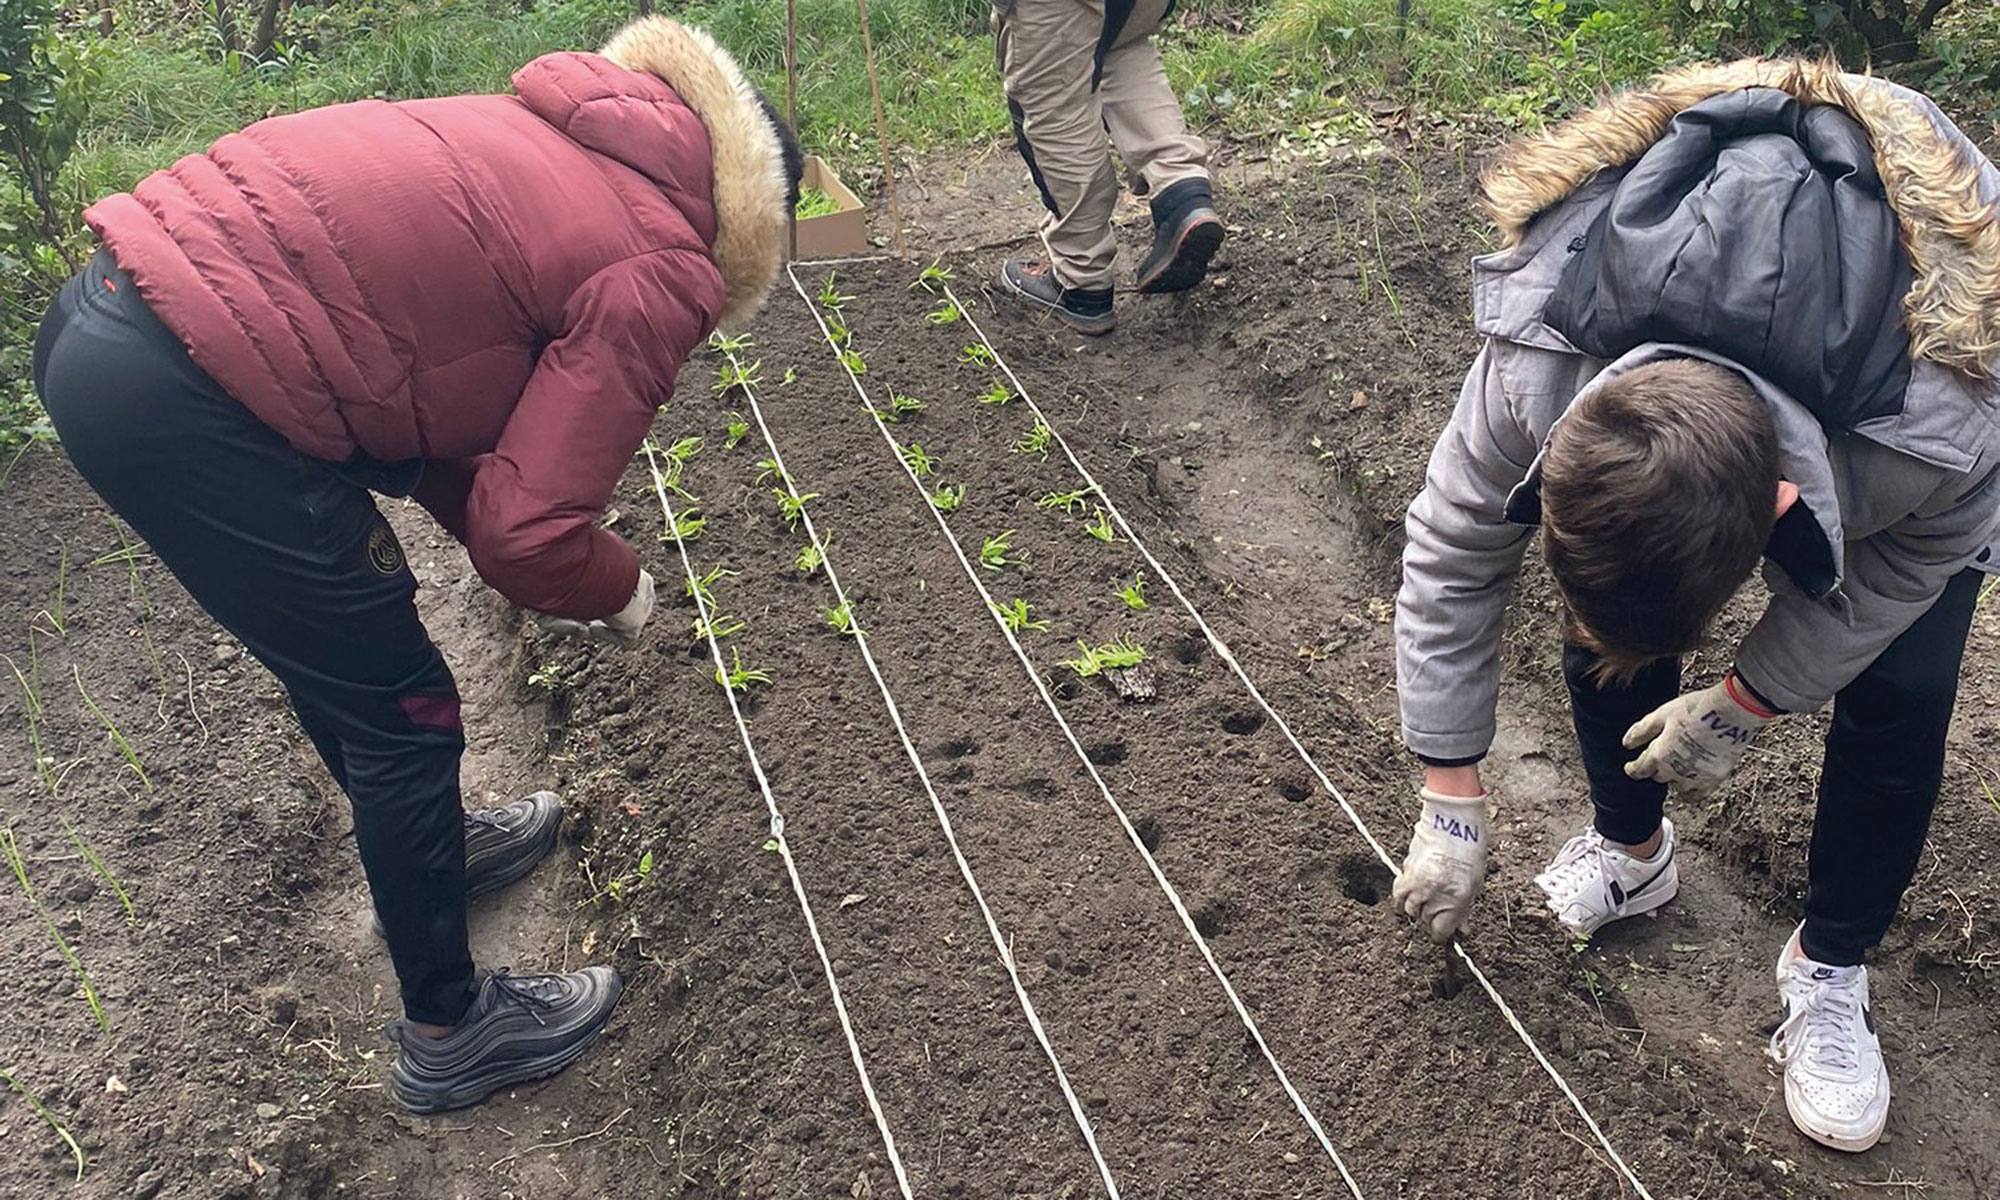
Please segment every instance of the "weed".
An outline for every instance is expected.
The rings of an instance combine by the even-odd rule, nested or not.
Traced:
[[[763,671],[747,668],[742,664],[739,651],[732,648],[731,654],[732,666],[726,673],[719,668],[715,674],[716,682],[731,691],[746,694],[755,683],[769,685],[773,682],[769,674]]]
[[[951,268],[943,266],[941,256],[934,258],[932,263],[923,269],[917,280],[909,286],[913,289],[920,287],[927,291],[935,292],[937,288],[942,286],[955,277]]]
[[[978,394],[976,398],[980,403],[996,405],[1005,405],[1017,397],[1004,384],[997,380],[992,380],[986,390]]]
[[[964,314],[959,305],[954,302],[947,300],[936,309],[926,314],[924,320],[932,325],[943,326],[955,323],[963,319]]]
[[[788,489],[773,488],[773,493],[777,500],[780,515],[785,521],[788,527],[796,527],[809,502],[818,497],[820,493],[810,493],[798,494]]]
[[[1080,679],[1099,675],[1104,669],[1119,669],[1133,667],[1144,661],[1145,653],[1142,646],[1133,641],[1122,638],[1093,647],[1082,639],[1078,641],[1079,655],[1076,659],[1062,660],[1059,665],[1069,667]]]
[[[828,626],[838,633],[847,636],[858,636],[863,632],[856,621],[852,612],[851,602],[844,602],[836,607],[822,609],[823,615]]]
[[[1142,571],[1135,575],[1133,582],[1119,591],[1118,595],[1129,608],[1135,610],[1144,610],[1149,606],[1145,596],[1145,578]]]
[[[995,360],[992,351],[982,343],[971,343],[962,347],[958,361],[963,364],[991,367]]]
[[[1024,561],[1025,555],[1014,555],[1010,557],[1011,546],[1009,540],[1017,531],[1010,529],[998,535],[984,538],[979,554],[979,560],[982,567],[989,570],[998,571],[1010,566],[1018,565]]]
[[[992,609],[1002,620],[1007,629],[1014,632],[1029,631],[1046,631],[1049,627],[1049,621],[1031,619],[1029,602],[1024,599],[1018,598],[1005,603],[992,603]]]
[[[832,539],[830,536],[820,543],[810,544],[801,549],[795,559],[794,567],[802,575],[810,576],[819,570],[824,564],[826,557],[826,547],[830,545]]]
[[[1090,498],[1094,493],[1094,489],[1087,488],[1069,492],[1048,492],[1035,501],[1036,508],[1051,509],[1058,508],[1067,514],[1074,515],[1088,505]]]
[[[712,590],[713,585],[723,578],[737,575],[738,572],[717,566],[698,578],[691,578],[684,581],[683,586],[684,594],[690,599],[697,599],[707,607],[713,608],[717,602]]]
[[[732,356],[718,371],[713,390],[718,396],[739,388],[748,391],[761,384],[761,360],[746,365]]]
[[[934,508],[941,512],[948,513],[956,511],[964,501],[967,489],[965,484],[949,485],[940,483],[930,495],[929,499]]]
[[[903,415],[920,412],[927,408],[926,402],[913,397],[897,393],[891,393],[888,408],[883,414],[886,420],[892,423],[899,422]]]
[[[911,442],[899,447],[899,455],[912,474],[920,478],[933,474],[937,467],[938,459],[927,452],[920,443]]]
[[[115,724],[112,719],[87,691],[81,678],[80,669],[73,663],[72,670],[77,689],[86,706],[105,728],[125,759],[127,764],[137,775],[146,791],[151,792],[153,787],[134,749]]]
[[[843,364],[850,373],[855,376],[861,376],[866,374],[868,369],[865,361],[859,353],[851,349],[846,349],[841,351],[840,358]]]
[[[738,413],[730,412],[725,414],[728,419],[723,450],[732,450],[742,443],[749,434],[750,426]]]
[[[719,640],[730,637],[747,629],[747,623],[732,617],[712,612],[707,619],[697,618],[691,623],[692,637],[699,642],[711,639]]]
[[[818,302],[822,308],[830,312],[839,313],[846,303],[855,297],[840,293],[837,286],[837,273],[830,272],[818,295]]]
[[[60,820],[62,825],[78,852],[113,892],[126,912],[129,924],[136,924],[136,908],[129,894],[95,852],[66,820]]]
[[[11,869],[36,915],[79,981],[92,1014],[103,1032],[109,1036],[111,1027],[96,990],[86,969],[35,892],[28,878],[25,862],[20,852],[12,828],[0,829],[0,855]]]
[[[13,1075],[5,1070],[0,1070],[0,1080],[4,1080],[11,1089],[28,1103],[30,1107],[55,1133],[68,1148],[76,1165],[76,1181],[81,1182],[84,1177],[86,1163],[84,1152],[66,1127],[51,1114],[36,1095]]]
[[[1103,508],[1094,508],[1094,519],[1086,525],[1085,531],[1094,538],[1108,544],[1115,542],[1116,534],[1108,513]]]
[[[712,350],[725,355],[734,356],[750,348],[753,344],[749,338],[744,336],[730,337],[718,332],[711,334],[708,340],[708,347]]]
[[[1038,416],[1030,429],[1014,444],[1013,449],[1015,453],[1036,455],[1046,463],[1053,441],[1053,429]]]

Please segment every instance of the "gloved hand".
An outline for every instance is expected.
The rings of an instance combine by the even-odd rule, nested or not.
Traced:
[[[1625,749],[1646,749],[1624,768],[1630,778],[1657,781],[1697,794],[1713,789],[1735,768],[1757,733],[1781,715],[1759,704],[1732,671],[1716,684],[1700,692],[1685,694],[1663,705],[1632,726],[1623,739]]]
[[[649,573],[642,569],[633,595],[624,608],[607,618],[586,621],[535,614],[536,623],[547,633],[586,640],[605,641],[627,646],[635,645],[654,605],[655,583]]]
[[[1393,884],[1392,901],[1395,907],[1423,927],[1434,941],[1445,944],[1464,925],[1472,906],[1484,887],[1487,859],[1487,796],[1453,797],[1421,787],[1422,808],[1402,869]]]

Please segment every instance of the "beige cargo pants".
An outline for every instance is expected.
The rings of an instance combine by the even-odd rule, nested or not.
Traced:
[[[1189,133],[1153,39],[1173,5],[1173,0],[996,0],[995,21],[998,61],[1021,152],[1050,212],[1040,227],[1057,281],[1068,288],[1091,289],[1110,287],[1116,248],[1111,222],[1119,185],[1105,133],[1124,161],[1136,192],[1152,195],[1185,178],[1208,178],[1206,142]]]

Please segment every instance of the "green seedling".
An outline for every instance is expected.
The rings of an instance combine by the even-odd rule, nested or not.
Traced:
[[[76,1181],[80,1183],[84,1179],[86,1163],[84,1152],[65,1126],[50,1113],[37,1096],[13,1075],[5,1070],[0,1070],[0,1077],[14,1092],[22,1097],[42,1121],[50,1127],[69,1150],[76,1165]]]
[[[861,376],[866,374],[868,369],[865,361],[859,353],[851,349],[842,350],[840,357],[843,364],[850,373],[855,376]]]
[[[798,379],[798,373],[796,367],[788,366],[781,380],[781,386],[788,387],[796,383]]]
[[[797,494],[789,490],[773,488],[773,493],[777,500],[780,515],[785,521],[788,527],[795,527],[804,513],[808,503],[819,496],[819,493],[811,493]]]
[[[1045,421],[1038,417],[1030,428],[1013,446],[1014,452],[1026,455],[1036,455],[1046,463],[1053,441],[1053,430]]]
[[[57,636],[67,638],[66,590],[68,566],[67,545],[59,540],[59,566],[56,590],[49,606],[43,609],[38,615],[46,619]]]
[[[742,664],[739,651],[731,649],[732,667],[726,672],[718,668],[715,676],[716,682],[733,692],[747,693],[754,684],[770,685],[773,681],[765,671],[747,668]]]
[[[899,447],[899,455],[912,474],[920,478],[931,475],[937,468],[938,460],[924,449],[920,443],[911,442]]]
[[[929,499],[934,508],[941,512],[948,513],[956,511],[964,502],[967,489],[965,484],[949,485],[940,483],[930,495]]]
[[[892,423],[898,422],[904,415],[923,411],[927,406],[926,402],[913,397],[893,392],[889,398],[888,408],[883,412],[884,418]]]
[[[1060,509],[1066,514],[1073,515],[1088,506],[1093,490],[1088,488],[1069,492],[1048,492],[1035,501],[1036,508],[1049,509]]]
[[[852,341],[852,331],[840,317],[837,313],[829,313],[828,318],[828,335],[829,339],[836,349],[842,349],[850,346]]]
[[[738,413],[731,412],[724,414],[728,419],[723,449],[732,450],[742,443],[749,434],[750,426]]]
[[[724,578],[736,575],[738,572],[717,566],[698,578],[690,578],[684,581],[683,587],[685,596],[690,599],[697,599],[704,605],[712,609],[717,603],[712,590],[712,586]]]
[[[1103,508],[1095,508],[1093,520],[1086,525],[1086,532],[1094,538],[1108,544],[1113,543],[1116,539],[1116,534],[1108,513]]]
[[[701,516],[698,509],[691,508],[671,514],[660,540],[684,542],[698,540],[701,536],[707,523],[707,518]]]
[[[807,545],[800,550],[794,561],[795,569],[802,575],[809,576],[815,573],[824,565],[826,558],[826,549],[833,539],[829,535],[823,542]]]
[[[943,326],[955,323],[963,319],[964,314],[959,305],[954,302],[947,300],[936,309],[926,314],[924,320],[932,325]]]
[[[552,696],[560,691],[565,684],[560,668],[555,664],[551,663],[542,666],[527,677],[527,684]]]
[[[45,720],[40,690],[38,658],[34,629],[31,624],[29,631],[30,669],[25,674],[9,656],[5,659],[15,675],[23,693],[24,711],[30,745],[37,771],[52,796],[57,795],[61,780],[55,770],[54,758],[46,752],[42,734]]]
[[[688,436],[678,440],[663,452],[673,461],[684,464],[690,461],[701,453],[705,446],[705,439],[699,436]]]
[[[1983,772],[1979,772],[1979,780],[1988,803],[1994,810],[1996,815],[2000,815],[2000,795],[1996,795],[1995,791]]]
[[[1046,631],[1049,627],[1049,621],[1031,619],[1029,602],[1024,599],[1018,598],[1005,603],[993,603],[991,608],[1002,620],[1007,629],[1014,632],[1029,631]]]
[[[839,312],[847,301],[853,300],[853,296],[840,293],[837,286],[836,273],[830,272],[819,293],[818,300],[821,307],[831,312]]]
[[[821,188],[806,187],[801,189],[799,199],[795,209],[795,218],[802,221],[820,216],[829,215],[841,211],[839,202]]]
[[[129,924],[136,924],[136,908],[129,894],[95,852],[66,820],[60,820],[62,826],[80,855],[113,892],[126,912]]]
[[[739,388],[748,391],[761,383],[761,360],[746,365],[732,356],[719,370],[713,389],[718,396]]]
[[[735,618],[712,612],[707,619],[697,618],[692,623],[692,635],[695,640],[700,641],[725,639],[747,629],[747,623]]]
[[[788,476],[780,464],[773,458],[763,458],[756,463],[757,473],[755,481],[759,486],[774,481],[783,485],[789,485]]]
[[[979,553],[979,560],[982,567],[989,570],[998,571],[1010,566],[1018,565],[1024,561],[1025,555],[1010,556],[1011,547],[1009,539],[1015,534],[1015,530],[1009,529],[1001,534],[985,538]]]
[[[145,615],[150,618],[153,612],[150,595],[139,569],[141,558],[155,557],[128,537],[124,526],[107,512],[106,518],[111,525],[122,549],[102,556],[92,562],[91,566],[100,566],[118,562],[126,567],[128,574],[128,590],[133,599],[140,604]]]
[[[990,367],[995,362],[993,352],[984,343],[971,343],[962,347],[958,361],[963,364]]]
[[[944,266],[940,255],[929,265],[923,269],[917,280],[910,285],[911,289],[922,288],[927,291],[934,291],[955,277],[951,268]]]
[[[1004,384],[997,380],[993,380],[985,391],[978,394],[976,398],[981,404],[1004,405],[1015,399],[1015,395]]]
[[[844,602],[836,607],[824,608],[822,612],[828,626],[838,633],[847,636],[858,636],[863,632],[856,621],[851,610],[851,602]]]
[[[110,1023],[89,974],[34,890],[29,880],[25,862],[20,852],[12,829],[0,829],[0,855],[11,869],[36,915],[77,978],[93,1016],[103,1032],[108,1036],[111,1031]]]
[[[732,337],[717,332],[710,335],[707,345],[712,350],[725,355],[736,355],[750,348],[753,344],[750,338],[744,336]]]
[[[1080,679],[1099,675],[1103,670],[1130,668],[1144,661],[1145,652],[1138,643],[1121,638],[1094,647],[1082,640],[1078,641],[1079,655],[1076,659],[1062,660],[1059,665],[1069,667]]]
[[[1145,596],[1145,579],[1142,571],[1136,574],[1132,583],[1119,591],[1118,595],[1131,610],[1144,610],[1149,606]]]
[[[86,706],[105,728],[125,759],[127,764],[136,774],[146,791],[151,792],[153,787],[134,749],[107,713],[89,694],[81,678],[80,669],[73,664],[72,669],[76,687]]]

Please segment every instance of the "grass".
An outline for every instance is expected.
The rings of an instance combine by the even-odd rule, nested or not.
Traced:
[[[85,705],[104,727],[130,767],[138,777],[147,792],[152,792],[153,786],[136,751],[108,714],[89,693],[82,680],[79,668],[73,663],[72,670],[76,688]]]
[[[81,1182],[85,1175],[86,1163],[84,1152],[66,1127],[46,1108],[37,1095],[9,1071],[0,1069],[0,1078],[17,1094],[21,1096],[40,1119],[55,1133],[68,1149],[76,1165],[76,1181]]]
[[[26,866],[11,828],[0,829],[0,859],[7,863],[40,922],[68,964],[81,987],[91,1012],[103,1033],[109,1037],[111,1030],[110,1022],[88,973],[34,890],[28,876]]]
[[[67,638],[67,579],[69,564],[67,544],[59,539],[59,565],[55,592],[48,607],[44,608],[38,615],[47,620],[58,637]]]

